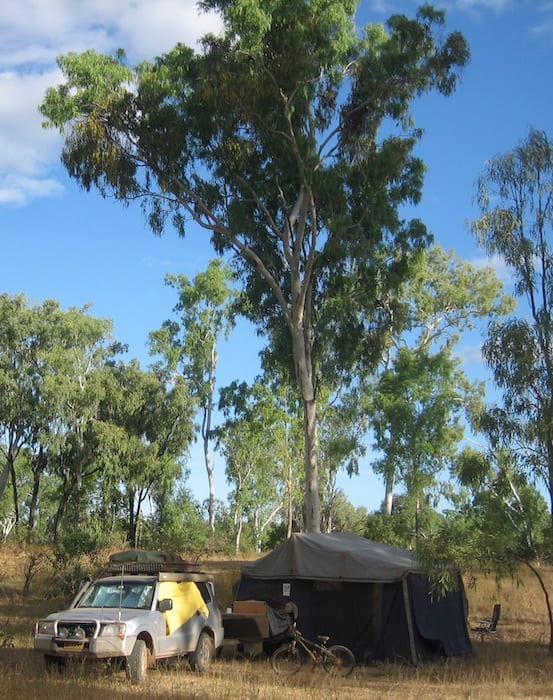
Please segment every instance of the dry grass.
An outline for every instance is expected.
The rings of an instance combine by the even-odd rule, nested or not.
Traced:
[[[495,601],[503,603],[499,637],[487,641],[474,643],[474,658],[421,665],[416,668],[409,665],[389,664],[356,668],[351,677],[342,680],[330,678],[320,670],[307,670],[289,680],[276,677],[266,659],[219,659],[208,674],[198,675],[187,670],[185,664],[168,665],[150,672],[146,683],[138,688],[127,683],[123,671],[107,671],[95,664],[77,665],[61,677],[51,677],[46,674],[41,657],[32,650],[32,634],[35,618],[56,609],[65,602],[39,596],[45,583],[37,576],[31,589],[31,596],[23,602],[20,595],[27,554],[10,552],[9,562],[5,550],[0,550],[0,575],[7,574],[0,582],[0,628],[13,638],[14,648],[0,648],[0,698],[40,698],[45,700],[151,698],[241,699],[318,700],[322,698],[400,698],[406,700],[433,697],[443,700],[454,698],[506,700],[512,698],[553,698],[553,656],[548,653],[549,630],[542,593],[534,577],[523,570],[520,583],[506,581],[498,591],[493,580],[483,577],[468,592],[472,618],[488,615]],[[237,578],[240,564],[236,562],[210,562],[206,567],[214,572],[219,597],[224,607],[231,601],[231,586]],[[553,570],[546,570],[547,583],[553,591]]]

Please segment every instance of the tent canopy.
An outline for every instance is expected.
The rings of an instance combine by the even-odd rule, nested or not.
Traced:
[[[407,573],[420,571],[411,552],[407,550],[369,541],[353,533],[311,533],[307,534],[295,534],[270,553],[256,561],[242,567],[242,574],[250,578],[279,579],[284,578],[360,582],[389,582],[401,580]]]
[[[385,658],[407,658],[416,664],[422,660],[444,655],[449,656],[470,654],[472,649],[466,623],[467,611],[462,579],[458,571],[459,587],[435,598],[429,580],[410,551],[373,542],[352,533],[310,534],[294,535],[264,557],[242,567],[240,580],[235,587],[235,600],[261,600],[278,609],[291,601],[298,608],[298,626],[308,638],[315,639],[317,635],[329,635],[333,643],[346,645],[352,650],[359,662],[366,663]]]

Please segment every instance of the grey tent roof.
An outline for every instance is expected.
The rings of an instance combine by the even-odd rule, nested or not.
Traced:
[[[411,551],[373,542],[352,533],[325,533],[295,534],[270,553],[256,561],[242,567],[242,575],[250,578],[273,579],[291,578],[298,579],[356,581],[365,582],[388,582],[400,580],[409,572],[420,571]]]

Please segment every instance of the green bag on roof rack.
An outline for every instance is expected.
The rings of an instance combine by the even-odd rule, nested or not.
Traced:
[[[137,550],[130,550],[113,553],[110,557],[109,562],[115,564],[120,564],[136,562],[139,563],[164,563],[168,561],[168,558],[178,559],[182,561],[177,555],[171,554],[161,551]]]

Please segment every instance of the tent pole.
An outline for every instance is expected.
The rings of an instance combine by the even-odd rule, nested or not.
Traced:
[[[414,665],[417,666],[419,661],[416,649],[413,625],[407,580],[408,573],[402,578],[402,586],[404,598],[404,604],[406,615],[406,619],[412,660]]]

